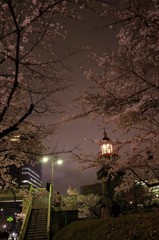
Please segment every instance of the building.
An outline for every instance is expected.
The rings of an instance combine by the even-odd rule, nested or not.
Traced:
[[[39,188],[42,186],[42,168],[41,164],[37,164],[34,166],[33,166],[29,164],[27,164],[20,168],[20,184],[21,186],[25,186],[27,187],[31,185],[34,187]]]
[[[19,168],[18,168],[14,165],[13,164],[10,168],[10,173],[13,177],[14,181],[17,182],[17,183],[19,187],[23,187],[27,188],[31,185],[36,188],[40,188],[42,185],[42,165],[40,163],[36,163],[34,166],[30,164],[27,164]]]
[[[42,164],[37,162],[33,165],[30,163],[31,164],[26,164],[22,166],[19,168],[15,165],[14,164],[10,166],[9,165],[9,169],[8,173],[12,176],[14,182],[17,183],[17,184],[19,188],[24,187],[28,188],[31,185],[36,188],[41,188],[42,186]],[[20,144],[23,141],[34,138],[35,137],[30,134],[24,135],[16,135],[11,137],[10,140],[11,142],[15,142]],[[29,160],[35,160],[37,159],[32,159],[33,156],[29,156],[29,153],[28,156],[27,156]],[[38,143],[37,139],[34,140],[36,141],[38,145]],[[14,158],[17,156],[13,156]]]

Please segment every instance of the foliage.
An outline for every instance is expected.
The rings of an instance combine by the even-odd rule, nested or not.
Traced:
[[[84,195],[80,194],[79,193],[76,189],[72,189],[69,185],[69,187],[67,191],[68,196],[76,196],[77,202],[77,207],[79,211],[79,218],[80,216],[83,217],[90,217],[92,214],[91,209],[92,211],[92,209],[100,199],[101,198],[97,195],[93,194]],[[64,204],[69,205],[69,203],[70,199],[67,197],[62,199],[64,200]]]
[[[72,223],[63,229],[55,235],[54,239],[71,240],[78,240],[83,239],[90,240],[94,239],[95,240],[99,239],[101,240],[105,240],[109,239],[114,240],[118,239],[121,240],[125,240],[129,239],[134,240],[140,239],[141,240],[147,240],[152,239],[157,240],[159,236],[159,231],[157,227],[156,222],[159,216],[158,210],[157,212],[142,213],[138,214],[127,215],[116,218],[109,218],[105,220],[97,219],[93,219],[81,220],[77,222]]]
[[[25,214],[21,213],[17,213],[16,216],[16,220],[21,220],[23,222],[25,218]]]
[[[34,165],[38,162],[39,158],[42,154],[44,147],[41,142],[37,139],[37,135],[35,133],[32,129],[32,126],[28,124],[24,128],[24,124],[23,124],[20,130],[17,131],[17,135],[11,134],[0,140],[0,170],[1,168],[0,175],[0,186],[3,188],[7,188],[13,185],[17,184],[14,180],[12,175],[10,175],[10,167],[15,166],[18,168],[23,165],[28,163]]]
[[[73,7],[76,1],[71,1],[68,6],[69,1],[59,0],[58,1],[46,0],[42,1],[32,0],[16,1],[18,0],[2,0],[0,8],[0,97],[1,101],[0,106],[0,165],[1,172],[0,177],[0,184],[5,185],[5,178],[11,182],[9,178],[7,167],[13,164],[19,166],[24,162],[29,161],[34,162],[37,155],[41,155],[42,147],[40,140],[50,134],[54,133],[57,126],[55,123],[56,116],[63,111],[60,103],[58,94],[63,91],[68,87],[65,77],[67,69],[64,63],[70,55],[76,53],[72,50],[64,53],[57,53],[56,48],[56,43],[61,39],[65,39],[67,32],[60,22],[60,17],[78,18],[77,10]],[[20,137],[17,142],[10,141],[19,135]]]
[[[67,193],[69,195],[79,195],[79,193],[76,188],[71,188],[71,186],[68,186]]]
[[[82,111],[75,117],[91,115],[93,119],[100,118],[102,125],[109,123],[113,123],[117,126],[116,130],[120,129],[127,134],[128,141],[124,139],[114,141],[119,151],[120,158],[116,162],[111,165],[113,172],[121,170],[125,172],[122,188],[126,190],[136,179],[140,179],[148,186],[159,185],[158,162],[159,150],[158,146],[159,126],[159,67],[159,20],[159,6],[158,1],[147,1],[146,3],[140,0],[130,1],[122,0],[112,5],[108,3],[103,4],[104,10],[102,13],[103,19],[109,16],[112,20],[112,24],[103,25],[103,28],[109,27],[112,28],[118,24],[118,32],[117,36],[118,44],[118,48],[116,52],[112,52],[111,55],[105,52],[100,56],[93,52],[89,53],[90,69],[82,69],[87,80],[92,81],[92,85],[89,92],[84,93],[83,98],[79,97],[79,105]],[[119,146],[123,146],[121,150]]]
[[[51,119],[63,111],[59,99],[59,93],[65,90],[68,86],[66,79],[67,68],[65,63],[69,56],[78,52],[71,50],[61,53],[56,50],[57,41],[66,39],[67,31],[60,22],[66,17],[78,20],[78,12],[80,8],[77,7],[83,2],[59,0],[58,1],[46,0],[42,1],[32,0],[25,1],[9,0],[2,0],[0,11],[0,67],[0,96],[1,100],[0,111],[0,139],[18,130],[23,122],[33,119],[32,125],[36,126],[36,131],[40,131],[39,135],[44,137],[49,133],[53,133],[55,128],[55,122],[49,123],[42,118],[47,116]]]
[[[1,101],[1,107],[0,105],[1,115],[0,121],[1,123],[0,136],[1,138],[16,130],[31,114],[44,114],[54,109],[57,105],[57,101],[49,99],[51,96],[64,89],[65,85],[62,80],[62,72],[60,72],[59,67],[60,63],[54,56],[54,45],[49,43],[51,39],[53,40],[58,37],[64,37],[65,35],[63,28],[54,18],[61,10],[63,1],[58,1],[56,4],[51,1],[43,1],[42,3],[37,1],[23,1],[21,2],[8,0],[10,1],[3,1],[0,11],[1,21],[0,46],[1,46],[0,59],[1,69],[0,73],[1,83],[1,89],[0,93]]]

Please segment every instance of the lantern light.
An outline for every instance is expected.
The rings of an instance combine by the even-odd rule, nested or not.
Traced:
[[[104,136],[101,143],[101,149],[102,155],[106,155],[106,154],[110,155],[113,151],[113,147],[112,142],[107,136],[106,131],[105,133],[105,128],[104,131]]]

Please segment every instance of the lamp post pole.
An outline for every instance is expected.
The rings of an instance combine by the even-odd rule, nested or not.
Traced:
[[[107,158],[111,158],[111,157],[113,153],[113,146],[112,141],[108,138],[104,128],[104,136],[101,142],[101,153],[103,157]],[[107,180],[107,166],[105,165],[103,165],[103,173],[101,177],[102,179],[102,191],[103,199],[103,203],[107,203],[105,202],[109,199],[108,192],[108,184],[107,182],[109,178],[109,176]]]
[[[102,140],[101,142],[100,140],[101,149],[101,153],[100,157],[105,158],[103,159],[107,162],[103,164],[102,171],[98,171],[101,172],[100,177],[100,178],[102,181],[102,192],[104,204],[106,202],[111,203],[113,198],[114,198],[114,189],[116,185],[117,187],[117,179],[119,175],[119,173],[115,179],[115,175],[113,179],[113,174],[109,173],[108,172],[109,169],[111,165],[114,161],[118,159],[118,154],[114,153],[117,151],[114,151],[114,146],[113,141],[112,141],[108,138],[104,128],[104,136]]]
[[[51,163],[52,167],[51,165],[52,169],[52,186],[54,191],[54,159],[51,159]]]
[[[63,162],[63,160],[59,159],[55,162],[55,159],[56,161],[55,157],[51,158],[50,158],[46,156],[47,157],[43,157],[42,161],[46,163],[47,162],[50,160],[51,160],[51,174],[52,176],[51,177],[52,181],[51,179],[53,190],[54,188],[54,166],[56,162],[57,165],[61,165]]]

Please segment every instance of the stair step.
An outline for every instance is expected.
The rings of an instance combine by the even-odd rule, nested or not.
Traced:
[[[34,236],[38,237],[41,236],[46,236],[46,233],[42,232],[44,233],[40,233],[36,232],[37,233],[33,232],[28,234],[27,233],[27,237],[31,236],[35,237]]]
[[[32,224],[36,224],[34,225],[39,224],[37,225],[42,225],[47,222],[47,219],[44,220],[46,221],[41,221],[41,220],[40,218],[40,223],[38,224],[39,221],[34,222],[36,221],[32,221],[31,220],[30,225]]]
[[[26,234],[24,239],[27,240],[47,240],[46,234],[47,226],[47,219],[48,209],[44,208],[45,209],[33,209],[31,214],[27,229]]]
[[[37,230],[33,229],[29,229],[27,232],[27,234],[34,233],[32,232],[36,233],[40,233],[39,234],[46,232],[46,228],[42,230],[35,229]]]
[[[47,240],[47,237],[45,236],[38,236],[40,237],[34,236],[36,237],[30,236],[32,237],[26,237],[25,240]]]

